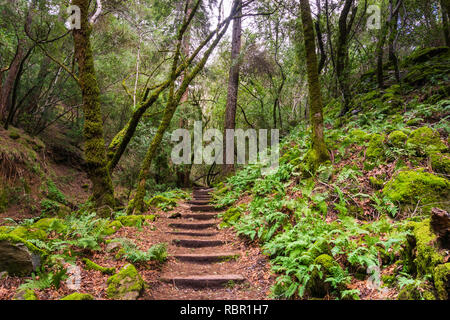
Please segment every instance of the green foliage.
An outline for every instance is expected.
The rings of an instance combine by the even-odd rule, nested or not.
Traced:
[[[132,263],[141,263],[149,261],[155,261],[159,263],[163,263],[167,258],[167,244],[161,243],[154,245],[145,252],[138,249],[136,243],[132,242],[127,239],[118,238],[113,240],[121,243],[123,247],[117,255],[117,257],[124,258]]]

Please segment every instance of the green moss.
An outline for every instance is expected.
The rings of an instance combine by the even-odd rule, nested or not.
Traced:
[[[449,298],[448,293],[450,289],[450,263],[447,263],[439,265],[434,269],[434,275],[433,273],[434,280],[434,284],[437,291],[438,297],[439,299],[444,300],[448,300]]]
[[[123,225],[120,221],[114,220],[116,221],[109,222],[107,226],[103,233],[108,236],[113,234],[115,233],[123,227]]]
[[[11,234],[0,234],[0,241],[7,241],[13,243],[22,243],[27,249],[36,254],[38,254],[42,256],[45,256],[45,251],[41,250],[31,243],[22,238],[19,237]]]
[[[151,206],[159,208],[165,208],[169,207],[172,208],[176,206],[177,204],[175,200],[159,195],[158,195],[156,196],[155,196],[146,203],[150,206]]]
[[[16,140],[20,138],[20,134],[15,130],[14,129],[10,129],[9,132],[9,137],[14,140]]]
[[[138,227],[142,226],[145,221],[153,221],[157,218],[156,217],[155,215],[130,215],[126,216],[122,216],[117,218],[117,219],[123,226],[130,227]]]
[[[62,298],[59,300],[94,300],[94,298],[92,295],[88,294],[81,293],[75,292],[77,293],[73,293]]]
[[[396,281],[396,276],[394,275],[383,275],[382,274],[381,279],[383,283],[383,284],[389,287],[393,287],[393,286]]]
[[[370,140],[369,145],[366,151],[366,157],[370,160],[375,160],[384,158],[384,151],[385,153],[384,144],[384,140],[385,140],[384,136],[383,136],[379,134],[372,134]]]
[[[357,144],[361,144],[370,140],[370,134],[369,134],[364,131],[360,129],[351,129],[344,141],[344,143],[348,143],[353,144],[351,143]]]
[[[393,201],[400,204],[403,209],[411,209],[411,207],[415,207],[419,203],[424,212],[428,212],[431,205],[443,207],[445,210],[445,204],[440,205],[440,203],[447,201],[450,193],[450,183],[447,179],[428,173],[418,170],[416,171],[410,170],[401,172],[390,180],[383,189],[383,194],[387,196]]]
[[[67,204],[67,201],[63,193],[60,191],[52,180],[47,180],[47,198],[51,200],[55,201],[62,204]]]
[[[19,226],[9,233],[9,235],[18,237],[23,239],[28,240],[34,239],[43,240],[47,239],[47,235],[45,231],[43,230],[31,227],[32,228],[28,228],[21,226]]]
[[[403,148],[408,137],[405,133],[399,130],[397,130],[388,135],[388,139],[389,143],[395,147],[399,148]]]
[[[312,246],[308,249],[307,255],[311,257],[313,260],[320,256],[321,255],[327,255],[331,254],[331,252],[328,241],[324,240],[326,239],[322,239],[314,242]]]
[[[116,275],[109,277],[107,281],[108,286],[107,291],[107,297],[111,299],[128,300],[132,300],[136,299],[144,288],[145,284],[142,278],[134,266],[130,264],[126,264]]]
[[[408,56],[405,60],[405,65],[409,65],[421,63],[425,62],[436,56],[447,53],[449,52],[449,48],[444,46],[440,47],[436,47],[420,48],[416,50]]]
[[[33,228],[35,228],[43,230],[47,232],[51,231],[55,231],[58,233],[65,232],[63,231],[67,230],[67,226],[65,225],[63,220],[55,218],[44,218],[39,220],[32,225]]]
[[[224,213],[219,216],[223,219],[219,226],[222,228],[230,227],[240,219],[242,213],[242,209],[238,207],[234,207],[236,208],[231,208],[229,209]]]
[[[409,228],[412,232],[413,238],[414,238],[415,248],[413,256],[413,262],[419,276],[432,275],[436,266],[439,264],[443,263],[443,255],[440,254],[436,243],[437,237],[433,232],[430,225],[430,220],[429,218],[419,222],[409,222]]]
[[[114,274],[116,269],[112,267],[103,267],[86,258],[84,258],[81,260],[85,263],[86,269],[87,270],[94,270],[102,272],[102,273],[111,275]]]
[[[375,177],[369,177],[369,181],[371,186],[374,188],[378,190],[383,188],[384,184],[384,182],[380,180]]]
[[[430,157],[431,164],[433,171],[443,174],[448,175],[450,175],[450,154],[432,153]]]
[[[434,131],[428,127],[421,127],[421,128],[414,130],[410,135],[406,143],[407,148],[415,151],[419,155],[429,155],[433,153],[446,151],[447,147],[445,145],[440,139],[439,133]]]
[[[418,287],[414,286],[414,284],[409,284],[411,285],[407,285],[401,289],[398,295],[398,300],[436,300],[436,299],[433,292],[431,288],[425,284]]]
[[[14,300],[39,300],[35,292],[31,289],[26,289],[22,290],[19,290],[15,295],[13,299]]]
[[[333,268],[340,268],[339,264],[337,264],[331,256],[327,254],[322,254],[317,257],[314,261],[314,265],[319,266],[312,271],[310,279],[307,286],[308,291],[315,297],[323,297],[331,291],[331,287],[330,283],[325,281],[328,276],[332,275]]]

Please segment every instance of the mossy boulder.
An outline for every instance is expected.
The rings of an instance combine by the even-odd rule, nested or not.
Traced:
[[[410,284],[403,287],[400,291],[397,297],[398,300],[436,300],[436,298],[430,285],[429,285],[425,283],[418,287],[414,286],[414,284]]]
[[[347,136],[344,141],[345,143],[349,143],[360,144],[364,143],[370,140],[371,136],[371,135],[360,129],[354,129],[350,130]]]
[[[160,195],[156,195],[147,202],[148,205],[154,207],[164,209],[170,209],[176,206],[177,204],[176,200],[165,197]]]
[[[109,222],[108,224],[103,232],[103,234],[107,235],[107,236],[111,235],[115,233],[123,227],[123,225],[120,221],[116,220]]]
[[[385,137],[379,134],[372,134],[369,143],[368,147],[366,151],[366,157],[370,160],[384,159],[385,147],[384,143]]]
[[[6,271],[11,275],[25,276],[35,271],[40,267],[42,258],[46,255],[44,252],[26,240],[10,234],[0,234],[0,271]]]
[[[407,142],[408,137],[405,133],[399,130],[395,130],[397,131],[393,131],[388,137],[389,144],[397,148],[404,148],[405,146],[406,140]]]
[[[94,297],[90,294],[80,293],[76,292],[59,299],[62,300],[94,300]]]
[[[65,225],[63,220],[56,218],[43,218],[34,223],[31,227],[39,229],[46,231],[44,232],[54,231],[58,233],[61,233],[67,230],[68,227]]]
[[[29,289],[18,290],[17,292],[14,296],[13,300],[39,300],[36,294],[33,290]]]
[[[125,216],[121,216],[116,219],[124,226],[129,227],[141,227],[146,221],[150,222],[155,220],[157,216],[153,215],[129,215]]]
[[[102,272],[102,273],[111,275],[115,273],[116,269],[112,267],[104,267],[97,264],[89,259],[85,258],[82,259],[82,260],[85,264],[85,269],[88,270],[93,270]]]
[[[444,262],[444,255],[439,248],[437,240],[437,236],[433,231],[430,224],[430,219],[428,218],[420,222],[409,222],[407,228],[412,233],[408,240],[409,244],[407,247],[408,252],[405,256],[405,263],[409,265],[408,271],[416,273],[420,276],[433,275],[436,266]]]
[[[135,300],[139,297],[141,293],[144,288],[145,284],[142,278],[136,269],[132,264],[127,264],[115,275],[111,276],[107,281],[108,286],[107,291],[107,297],[111,299],[118,300]]]
[[[242,208],[240,207],[234,207],[236,208],[231,208],[221,215],[222,221],[220,224],[220,228],[224,228],[232,226],[235,223],[239,220],[242,214]]]
[[[420,156],[429,155],[433,153],[446,151],[447,149],[446,145],[441,141],[439,133],[434,131],[430,128],[425,126],[420,128],[413,131],[412,132],[406,142],[407,148],[416,152],[416,154]]]
[[[334,268],[341,268],[337,262],[333,258],[333,257],[327,254],[321,254],[315,259],[313,263],[319,267],[312,271],[310,279],[307,285],[307,289],[312,296],[320,298],[331,292],[332,288],[330,282],[327,282],[326,279],[333,274]]]
[[[426,213],[430,211],[430,205],[432,204],[437,207],[444,209],[449,206],[444,204],[448,200],[450,193],[450,183],[447,179],[425,172],[422,170],[410,170],[406,171],[402,171],[395,176],[387,183],[383,189],[383,194],[391,199],[395,204],[400,204],[402,211],[409,210],[414,210],[418,203],[422,209],[422,211]]]
[[[438,295],[439,300],[447,300],[449,299],[450,287],[450,263],[447,263],[436,266],[433,276],[434,280],[434,284]]]
[[[23,239],[28,240],[35,239],[40,240],[44,240],[48,237],[45,231],[37,228],[20,226],[9,232],[9,235],[16,236]]]
[[[439,173],[447,175],[450,175],[450,154],[434,153],[430,155],[430,160],[433,171]]]

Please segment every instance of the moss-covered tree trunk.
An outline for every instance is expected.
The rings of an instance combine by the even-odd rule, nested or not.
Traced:
[[[323,112],[323,107],[319,77],[316,50],[313,19],[312,21],[310,5],[308,0],[301,0],[300,5],[306,56],[307,72],[309,93],[310,109],[310,120],[312,128],[311,141],[312,139],[312,149],[310,150],[308,160],[314,162],[312,166],[316,167],[321,163],[329,160],[329,154],[324,139]]]
[[[398,33],[398,24],[399,10],[403,0],[397,0],[394,9],[394,4],[393,0],[390,0],[390,24],[389,49],[389,61],[393,64],[397,83],[400,83],[400,77],[399,64],[397,56],[395,49],[395,43]]]
[[[93,191],[92,199],[95,203],[97,207],[106,206],[114,207],[114,192],[111,178],[107,166],[107,162],[103,132],[103,127],[100,100],[100,91],[95,72],[93,55],[90,40],[90,36],[92,27],[88,19],[89,7],[89,0],[73,0],[72,4],[78,6],[81,10],[81,29],[73,29],[73,35],[75,50],[75,56],[78,64],[79,80],[83,101],[83,110],[85,119],[83,133],[84,131],[84,139],[85,157],[88,176],[92,183]]]

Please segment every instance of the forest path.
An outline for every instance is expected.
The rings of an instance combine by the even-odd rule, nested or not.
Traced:
[[[270,272],[270,268],[267,257],[261,254],[259,247],[255,245],[248,245],[238,238],[231,229],[218,229],[219,222],[218,212],[211,203],[210,189],[193,189],[193,200],[183,203],[172,212],[160,218],[156,224],[158,241],[168,243],[169,258],[162,268],[160,276],[158,280],[150,284],[150,288],[144,299],[170,300],[174,299],[178,300],[239,299],[237,300],[252,299],[259,300],[268,298],[268,293],[274,279]]]

